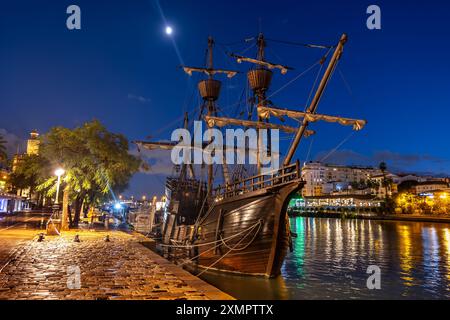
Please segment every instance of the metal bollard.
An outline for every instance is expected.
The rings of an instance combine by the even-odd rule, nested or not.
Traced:
[[[38,238],[37,241],[40,242],[44,241],[45,237],[43,233],[40,233]]]
[[[74,242],[80,242],[80,239],[78,234],[76,234],[74,238]]]

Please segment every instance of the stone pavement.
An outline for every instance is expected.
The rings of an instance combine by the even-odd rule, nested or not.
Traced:
[[[233,298],[161,257],[143,246],[140,242],[147,239],[142,236],[118,231],[107,232],[89,231],[69,231],[60,236],[47,237],[43,242],[37,242],[36,238],[28,242],[16,251],[14,258],[5,266],[0,274],[0,299],[72,299],[76,300],[119,299],[144,299],[148,300],[169,299],[231,299]],[[79,234],[81,242],[73,242],[75,234]],[[104,242],[105,234],[110,234],[110,242]],[[77,268],[80,272],[78,277]]]
[[[2,268],[9,260],[15,253],[20,248],[36,235],[36,231],[32,230],[17,230],[9,229],[3,228],[5,229],[0,229],[0,273]]]
[[[0,272],[16,251],[22,247],[22,245],[35,237],[37,233],[42,232],[41,228],[45,228],[45,226],[49,213],[35,212],[20,212],[22,213],[8,214],[0,214]]]

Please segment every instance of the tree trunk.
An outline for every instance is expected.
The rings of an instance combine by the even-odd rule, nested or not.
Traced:
[[[74,202],[74,219],[73,223],[74,227],[78,227],[83,207],[84,198],[85,198],[84,194],[79,194],[81,195],[78,195]]]
[[[69,204],[68,209],[68,211],[69,225],[71,229],[73,226],[72,208]]]
[[[81,210],[80,200],[77,198],[74,203],[74,226],[77,227],[78,227],[80,218],[80,208]]]
[[[61,230],[68,230],[69,228],[69,202],[70,189],[69,186],[66,186],[63,193],[62,215],[61,220]]]

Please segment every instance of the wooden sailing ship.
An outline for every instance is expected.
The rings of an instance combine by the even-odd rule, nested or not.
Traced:
[[[201,107],[200,118],[210,127],[220,128],[230,126],[277,129],[294,134],[293,140],[280,168],[270,172],[262,172],[259,156],[257,156],[257,175],[230,179],[227,163],[222,164],[223,184],[218,186],[214,184],[214,176],[213,165],[208,165],[207,181],[203,182],[195,174],[193,166],[188,164],[182,165],[177,176],[167,178],[166,185],[167,204],[163,231],[162,246],[170,253],[182,252],[190,263],[202,268],[234,273],[272,277],[278,275],[285,256],[291,244],[291,235],[287,213],[287,207],[290,197],[295,193],[300,191],[304,184],[301,177],[301,169],[298,161],[293,161],[293,157],[301,139],[315,133],[308,129],[309,123],[321,120],[339,123],[343,125],[352,125],[355,130],[361,129],[367,122],[360,120],[316,114],[317,107],[329,80],[342,54],[347,38],[345,33],[333,48],[334,52],[331,57],[313,98],[305,111],[300,111],[276,108],[266,97],[275,70],[279,70],[282,75],[288,72],[290,67],[269,62],[265,59],[264,50],[267,43],[261,33],[256,40],[258,51],[255,59],[239,55],[230,54],[239,63],[246,62],[252,66],[247,75],[248,83],[254,95],[253,104],[256,108],[257,119],[238,119],[220,116],[216,104],[220,94],[221,82],[213,77],[222,73],[231,78],[236,75],[236,71],[213,68],[213,38],[208,38],[208,59],[207,66],[203,68],[183,66],[184,71],[189,74],[196,72],[204,73],[207,77],[198,83],[198,90],[204,102]],[[138,146],[152,150],[157,148],[172,149],[176,143],[137,141]],[[271,118],[289,117],[300,122],[299,128],[269,122]],[[263,145],[259,134],[257,145],[258,149]],[[185,116],[184,126],[188,128],[188,121]],[[325,64],[325,58],[320,63]]]

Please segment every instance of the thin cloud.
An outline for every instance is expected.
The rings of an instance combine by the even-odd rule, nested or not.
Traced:
[[[448,161],[448,160],[441,158],[429,155],[407,154],[402,154],[394,152],[388,151],[379,151],[374,154],[374,159],[380,162],[383,161],[390,161],[398,164],[399,165],[414,165],[422,161],[428,161],[436,163],[443,163]]]
[[[141,149],[140,153],[135,147],[130,153],[139,157],[149,166],[149,170],[141,172],[151,175],[168,175],[172,174],[173,168],[173,164],[171,160],[170,151],[166,150],[151,150]]]
[[[443,174],[442,171],[445,171],[444,167],[448,167],[450,164],[450,160],[426,154],[422,155],[418,154],[403,154],[386,150],[382,151],[377,151],[370,155],[366,155],[350,150],[339,150],[334,152],[326,159],[326,163],[341,165],[353,165],[374,166],[378,166],[380,162],[386,162],[390,170],[394,172],[415,172],[419,173],[419,171],[413,169],[416,168],[423,167],[436,168],[439,174]],[[328,154],[330,151],[322,151],[316,155],[315,160],[318,161]]]
[[[13,156],[19,149],[19,152],[24,152],[25,150],[25,141],[14,134],[9,132],[5,129],[4,128],[0,128],[0,134],[6,141],[6,150],[9,157]]]
[[[129,93],[128,95],[128,99],[137,101],[141,103],[150,103],[151,101],[151,99],[140,95],[137,95]]]

